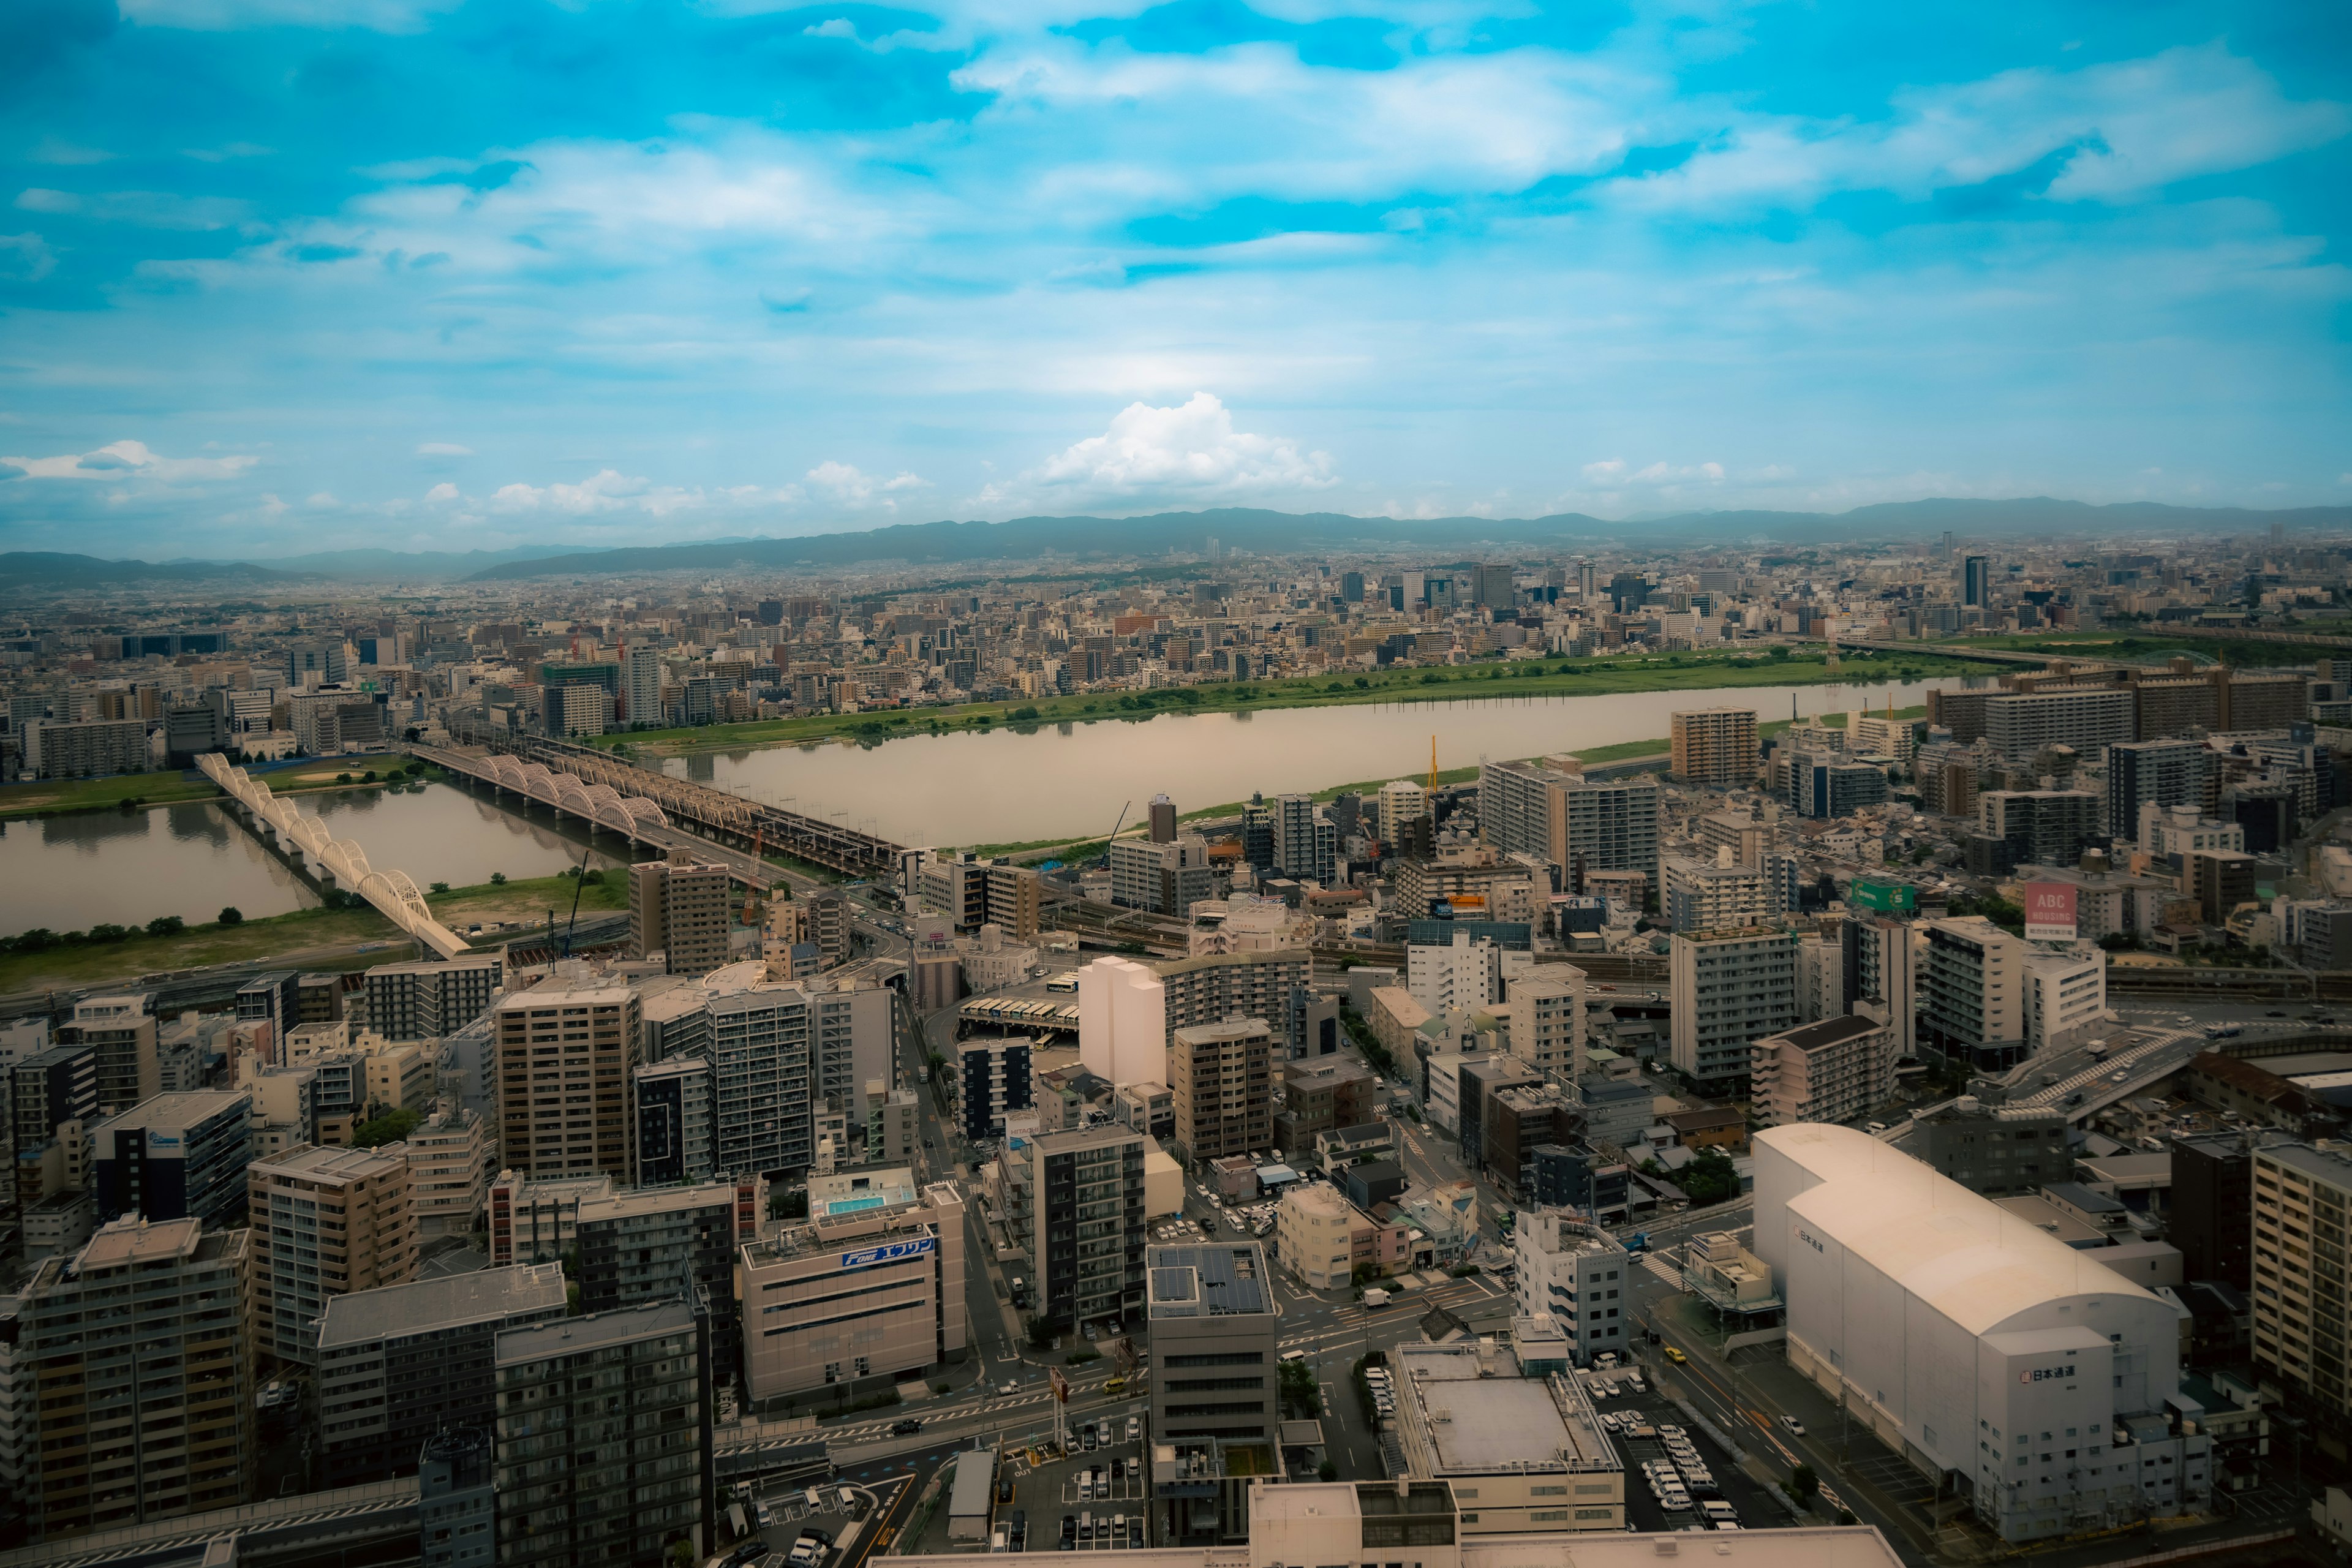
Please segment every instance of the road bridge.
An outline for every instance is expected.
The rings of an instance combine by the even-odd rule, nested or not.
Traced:
[[[373,868],[356,842],[334,839],[320,818],[301,813],[292,802],[278,797],[219,752],[205,752],[195,759],[199,771],[228,795],[247,827],[287,850],[305,855],[322,881],[359,895],[408,935],[446,960],[472,951],[466,940],[441,924],[429,909],[424,895],[404,870]]]

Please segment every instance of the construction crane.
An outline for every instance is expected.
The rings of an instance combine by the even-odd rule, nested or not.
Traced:
[[[593,851],[593,844],[583,848],[583,858],[574,876],[575,887],[574,900],[562,945],[561,955],[568,958],[570,954],[589,858]]]
[[[1124,818],[1131,807],[1131,799],[1124,804],[1112,833],[1107,840],[1105,849],[1097,864],[1108,866],[1108,849],[1123,827]]]
[[[751,878],[746,878],[747,887],[742,921],[746,926],[754,924],[756,920],[758,887]],[[763,865],[762,850],[764,828],[764,817],[755,826],[752,854],[755,868]]]
[[[1431,738],[1431,760],[1428,782],[1428,790],[1433,793],[1439,787],[1439,777],[1437,744],[1437,738],[1433,733]]]

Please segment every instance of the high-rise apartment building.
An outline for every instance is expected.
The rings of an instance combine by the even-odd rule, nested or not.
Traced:
[[[657,648],[641,645],[622,649],[619,661],[618,718],[625,728],[657,727],[665,721],[663,704],[663,667]]]
[[[251,1341],[257,1354],[280,1363],[316,1365],[320,1323],[332,1297],[404,1282],[415,1269],[417,1250],[405,1153],[367,1149],[303,1146],[249,1166],[247,1207],[252,1237]]]
[[[629,1568],[665,1568],[673,1543],[685,1542],[698,1563],[709,1551],[708,1519],[715,1501],[707,1315],[681,1299],[505,1330],[497,1337],[495,1479],[499,1568],[569,1568],[590,1563]]]
[[[436,1433],[449,1427],[489,1428],[496,1419],[495,1345],[498,1333],[507,1328],[562,1319],[567,1313],[567,1282],[560,1263],[478,1269],[335,1296],[328,1300],[320,1329],[317,1382],[319,1436],[326,1486],[341,1488],[416,1472],[423,1446]]]
[[[1032,1103],[1031,1059],[1034,1041],[1025,1037],[971,1038],[955,1047],[960,1112],[959,1129],[967,1141],[975,1142],[1004,1135],[1007,1113],[1028,1110]]]
[[[2136,835],[2143,805],[2203,806],[2209,750],[2200,742],[2183,739],[2151,739],[2113,743],[2108,750],[2106,777],[2106,829],[2119,839]]]
[[[709,1354],[712,1376],[721,1384],[738,1377],[742,1366],[741,1335],[737,1315],[729,1306],[736,1295],[733,1272],[738,1245],[751,1238],[743,1219],[765,1213],[766,1182],[755,1174],[744,1183],[724,1180],[690,1186],[616,1191],[581,1201],[574,1220],[575,1265],[568,1277],[578,1288],[582,1310],[602,1311],[662,1299],[698,1294],[712,1306]]]
[[[1166,985],[1150,967],[1121,957],[1101,957],[1077,972],[1081,1061],[1088,1069],[1116,1087],[1136,1082],[1164,1080],[1168,1019]]]
[[[1163,794],[1153,796],[1149,804],[1148,816],[1150,842],[1160,844],[1174,843],[1178,836],[1178,815],[1176,805],[1169,795]]]
[[[526,991],[507,993],[493,1010],[498,1056],[500,1157],[505,1165],[535,1177],[604,1172],[626,1181],[631,1171],[627,1097],[630,1073],[637,1063],[642,1005],[629,984],[583,973],[555,974]]]
[[[1765,928],[1676,934],[1672,938],[1670,972],[1672,991],[1671,1050],[1673,1065],[1686,1076],[1705,1084],[1733,1085],[1747,1079],[1752,1041],[1790,1029],[1799,1022],[1798,939],[1793,931]]]
[[[1679,711],[1671,714],[1672,775],[1678,780],[1722,789],[1743,787],[1754,778],[1758,756],[1758,717],[1755,710],[1731,707],[1720,707],[1705,710]]]
[[[1777,913],[1761,865],[1740,865],[1730,847],[1718,846],[1713,863],[1673,856],[1661,861],[1661,908],[1674,931],[1698,931],[1750,927]]]
[[[1446,945],[1412,944],[1407,946],[1407,990],[1416,1003],[1434,1016],[1488,1007],[1501,997],[1501,952],[1493,941],[1456,932]]]
[[[2352,1215],[2352,1159],[2336,1147],[2323,1149],[2299,1143],[2278,1143],[2252,1152],[2252,1357],[2257,1369],[2280,1381],[2326,1431],[2339,1435],[2352,1428],[2352,1373],[2344,1357],[2347,1340],[2352,1337],[2352,1293],[2346,1289],[2340,1261]]]
[[[157,1052],[158,1023],[152,1011],[152,994],[146,992],[89,996],[76,1003],[71,1021],[59,1030],[60,1040],[87,1043],[95,1052],[97,1108],[102,1115],[127,1110],[155,1095],[161,1089]]]
[[[1409,779],[1389,781],[1381,786],[1377,796],[1377,835],[1381,844],[1391,850],[1403,840],[1409,825],[1426,816],[1428,813],[1426,792],[1419,783]]]
[[[35,1540],[45,1543],[232,1507],[248,1501],[257,1463],[252,1355],[244,1321],[253,1231],[207,1232],[194,1217],[152,1224],[126,1217],[101,1227],[77,1253],[37,1262],[18,1294],[8,1360],[19,1386],[37,1397],[37,1439],[29,1443],[16,1494]]]
[[[1980,1070],[2003,1071],[2025,1055],[2024,977],[2025,942],[1980,916],[1946,918],[1920,922],[1926,940],[1919,985],[1920,1023],[1925,1041],[1948,1055],[1964,1057]]]
[[[1273,801],[1273,868],[1284,875],[1328,887],[1337,881],[1338,828],[1311,795],[1284,795]]]
[[[706,973],[729,963],[731,918],[729,872],[719,864],[697,861],[689,850],[673,849],[666,860],[637,863],[630,868],[631,950],[640,958],[662,953],[667,973],[694,975]]]
[[[423,1447],[418,1473],[419,1551],[421,1568],[494,1568],[496,1501],[491,1427],[451,1428],[437,1431]]]
[[[494,1125],[477,1110],[460,1104],[452,1109],[435,1109],[402,1142],[410,1165],[412,1206],[420,1243],[443,1237],[471,1235],[484,1211],[488,1184],[498,1166]]]
[[[2168,1217],[2168,1238],[2181,1250],[2183,1277],[2189,1281],[2210,1280],[2228,1284],[2242,1293],[2252,1289],[2252,1152],[2256,1142],[2284,1136],[2231,1132],[2174,1139],[2171,1144],[2172,1188]]]
[[[1286,1054],[1303,1049],[1300,1004],[1313,986],[1313,957],[1310,949],[1288,946],[1201,955],[1154,965],[1161,987],[1168,1029],[1244,1016],[1263,1019],[1272,1027]]]
[[[1148,1236],[1143,1164],[1149,1138],[1129,1128],[1114,1125],[1045,1133],[1027,1145],[1031,1170],[1031,1262],[1039,1313],[1053,1322],[1070,1325],[1129,1317],[1144,1304],[1144,1249]]]
[[[2134,695],[2128,688],[2103,687],[2051,687],[1992,697],[1985,703],[1985,736],[2004,758],[2028,762],[2047,746],[2066,745],[2085,757],[2109,745],[2136,739],[2137,719]]]
[[[1585,972],[1567,963],[1546,963],[1507,981],[1510,1055],[1543,1072],[1554,1082],[1572,1085],[1580,1079],[1586,1064]]]
[[[639,1183],[648,1187],[706,1180],[716,1172],[715,1074],[707,1054],[682,1055],[639,1067],[633,1074],[631,1091],[632,1137]]]
[[[1212,897],[1215,876],[1209,864],[1207,840],[1190,835],[1164,841],[1121,838],[1112,843],[1108,854],[1113,904],[1148,913],[1173,916],[1188,915],[1193,903]]]
[[[1263,1018],[1240,1018],[1171,1030],[1167,1082],[1174,1097],[1178,1156],[1198,1167],[1216,1158],[1265,1150],[1272,1142],[1272,1034]]]
[[[2006,840],[2016,866],[2074,867],[2089,840],[2100,832],[2101,798],[2091,791],[2038,790],[2031,791],[1987,791],[1978,797],[1980,830],[1987,836]]]
[[[365,973],[364,991],[368,1031],[394,1041],[438,1039],[454,1033],[487,1012],[504,980],[502,957],[494,954],[447,961],[407,962],[373,966]]]

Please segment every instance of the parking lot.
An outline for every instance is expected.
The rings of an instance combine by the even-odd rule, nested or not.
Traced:
[[[1013,1483],[1011,1508],[1000,1506],[999,1520],[1009,1520],[1015,1510],[1022,1514],[1031,1551],[1070,1550],[1109,1550],[1141,1547],[1146,1542],[1150,1507],[1146,1454],[1139,1415],[1091,1417],[1071,1423],[1071,1451],[1058,1458],[1041,1447],[1025,1453],[1025,1472]]]
[[[1726,1452],[1645,1381],[1637,1383],[1638,1373],[1582,1373],[1596,1410],[1626,1467],[1627,1522],[1643,1532],[1706,1530],[1727,1522],[1746,1530],[1786,1524],[1790,1514]]]
[[[772,1553],[788,1553],[803,1531],[815,1530],[830,1548],[856,1542],[856,1532],[874,1507],[870,1492],[833,1480],[805,1487],[773,1480],[757,1486],[749,1500],[730,1494],[730,1504],[740,1500],[752,1531]],[[830,1550],[820,1558],[815,1568],[833,1558]]]

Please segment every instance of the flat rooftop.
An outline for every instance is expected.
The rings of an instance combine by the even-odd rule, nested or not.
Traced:
[[[250,1094],[245,1090],[201,1089],[159,1094],[101,1121],[92,1131],[92,1138],[110,1129],[183,1130],[252,1102]]]
[[[692,1330],[695,1321],[693,1310],[682,1300],[643,1302],[634,1306],[507,1330],[498,1335],[495,1360],[501,1366],[604,1349],[656,1335]]]
[[[1147,1248],[1148,1314],[1152,1320],[1216,1316],[1268,1315],[1274,1309],[1265,1285],[1266,1264],[1262,1247],[1253,1245],[1157,1246]]]
[[[1444,1346],[1402,1346],[1396,1360],[1423,1436],[1441,1471],[1455,1475],[1619,1469],[1622,1465],[1576,1385],[1565,1379],[1518,1377],[1515,1360],[1505,1353],[1487,1364],[1486,1348],[1474,1342]]]
[[[483,1321],[530,1315],[561,1316],[566,1308],[566,1284],[559,1263],[480,1269],[456,1275],[425,1279],[331,1298],[320,1323],[320,1346],[322,1352],[350,1344],[425,1334]]]
[[[1886,1026],[1862,1015],[1846,1015],[1797,1026],[1773,1037],[1808,1053],[1840,1045],[1885,1029]]]

